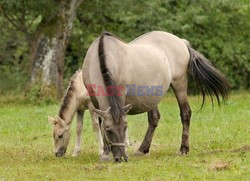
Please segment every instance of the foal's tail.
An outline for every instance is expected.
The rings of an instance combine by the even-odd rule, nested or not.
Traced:
[[[220,95],[224,103],[228,96],[230,88],[230,84],[229,83],[222,73],[214,67],[213,66],[209,60],[205,58],[202,54],[195,50],[188,44],[186,43],[190,54],[189,69],[189,70],[193,77],[198,87],[199,91],[201,91],[203,99],[202,104],[200,109],[203,107],[205,100],[206,95],[208,95],[211,99],[213,105],[213,96],[215,96],[217,100],[219,107],[221,102],[220,97]]]

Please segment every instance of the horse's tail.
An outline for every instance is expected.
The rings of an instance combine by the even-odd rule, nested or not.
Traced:
[[[109,90],[113,89],[111,90],[113,91],[112,95],[107,96],[108,98],[109,104],[111,108],[110,112],[114,120],[118,120],[119,121],[120,116],[124,115],[125,114],[123,110],[121,105],[121,101],[120,97],[116,94],[116,89],[115,91],[116,85],[116,84],[111,73],[110,72],[106,64],[106,58],[104,46],[104,37],[107,36],[113,36],[112,34],[107,32],[103,32],[101,36],[100,36],[98,48],[98,53],[100,65],[100,68],[103,79],[105,86],[110,88]]]
[[[192,48],[187,42],[186,44],[190,54],[189,69],[189,70],[193,77],[196,83],[199,90],[202,94],[203,99],[202,102],[201,108],[203,107],[205,100],[206,95],[207,95],[211,98],[212,104],[213,102],[213,96],[215,96],[220,107],[220,95],[224,103],[228,96],[230,88],[230,84],[229,83],[222,73],[214,67],[213,66],[210,61],[206,58],[200,53]]]

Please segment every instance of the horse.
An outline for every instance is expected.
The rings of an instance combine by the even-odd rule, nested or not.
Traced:
[[[104,32],[101,36],[94,40],[88,50],[83,63],[83,80],[95,109],[93,111],[99,116],[103,118],[103,128],[107,136],[105,137],[108,141],[115,162],[127,161],[128,157],[126,153],[124,142],[127,127],[126,114],[133,115],[147,112],[148,116],[148,128],[143,141],[136,153],[141,156],[148,153],[151,145],[152,139],[160,117],[160,113],[157,106],[164,97],[170,86],[173,90],[179,106],[182,125],[182,138],[179,153],[185,156],[189,151],[189,130],[191,115],[191,109],[188,101],[187,90],[188,83],[187,80],[188,72],[192,75],[197,85],[198,89],[202,94],[202,108],[205,102],[206,95],[210,97],[212,101],[216,98],[218,104],[227,100],[230,88],[230,84],[222,73],[211,64],[211,62],[200,53],[191,47],[188,41],[180,38],[170,33],[159,31],[153,31],[143,35],[128,43],[108,32]]]
[[[53,118],[53,117],[49,116],[48,119],[52,123],[53,127],[54,151],[55,155],[58,157],[63,157],[67,149],[70,137],[70,133],[69,132],[72,121],[76,112],[77,118],[76,135],[77,135],[75,147],[72,156],[78,156],[81,150],[82,135],[84,112],[87,110],[89,110],[92,121],[92,126],[97,138],[99,147],[99,155],[101,160],[105,161],[110,159],[105,152],[105,144],[104,144],[101,132],[99,125],[99,121],[97,115],[93,111],[94,107],[89,97],[86,89],[83,83],[82,76],[82,72],[83,71],[79,70],[71,77],[69,85],[65,94],[63,98],[62,105],[61,103],[59,114]],[[126,142],[127,146],[129,144],[129,140],[127,138]]]

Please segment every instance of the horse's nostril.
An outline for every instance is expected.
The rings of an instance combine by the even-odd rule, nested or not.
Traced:
[[[65,154],[63,152],[59,151],[55,153],[55,156],[57,157],[61,157]]]
[[[125,162],[128,162],[128,156],[125,156],[124,159]]]
[[[119,158],[117,156],[115,159],[115,162],[119,162]]]

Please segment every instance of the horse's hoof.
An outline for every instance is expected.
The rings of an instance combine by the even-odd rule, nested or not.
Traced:
[[[78,155],[77,153],[74,153],[70,156],[75,157],[79,156]]]
[[[180,156],[184,156],[188,154],[188,151],[180,151],[182,150],[178,151],[177,155],[178,154]]]
[[[180,150],[179,150],[178,154],[181,156],[187,155],[189,151],[189,147],[187,146],[181,146]]]
[[[143,156],[146,155],[142,152],[138,150],[134,153],[134,156]]]
[[[75,157],[79,155],[80,154],[80,150],[74,150],[72,154],[72,157]]]
[[[102,162],[106,162],[111,161],[111,157],[109,155],[103,154],[99,156],[100,161]]]

